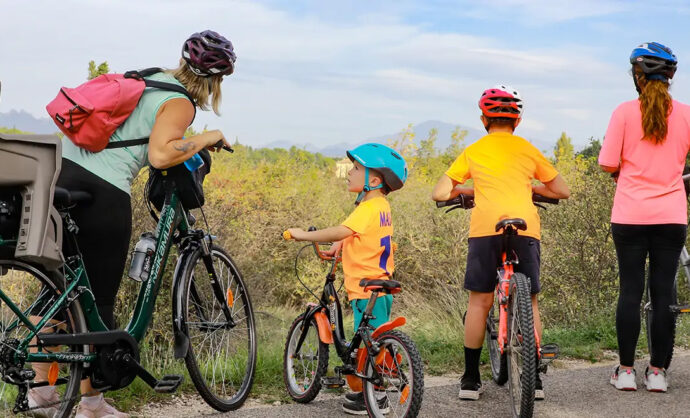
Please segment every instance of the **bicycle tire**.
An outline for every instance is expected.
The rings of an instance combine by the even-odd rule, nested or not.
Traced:
[[[249,294],[238,268],[226,251],[213,244],[211,251],[218,279],[225,295],[230,288],[232,294],[232,301],[227,297],[220,303],[213,292],[208,272],[202,258],[202,249],[197,249],[191,256],[182,270],[182,289],[183,293],[182,328],[190,340],[189,348],[185,358],[185,363],[191,379],[199,394],[210,406],[219,411],[224,412],[241,408],[252,387],[255,372],[257,353],[256,332],[253,311]],[[235,322],[235,328],[224,328],[225,319],[219,303],[230,304],[231,315]],[[227,371],[241,375],[241,380],[236,386],[232,375],[228,376]],[[219,339],[218,331],[230,331],[223,334]],[[223,374],[220,378],[216,375],[216,370]],[[197,268],[201,269],[200,274],[196,275]],[[209,372],[213,373],[212,378],[208,376]],[[211,344],[207,347],[203,347],[207,343]],[[224,360],[222,353],[226,353]]]
[[[363,385],[364,399],[369,417],[383,417],[383,413],[379,409],[377,392],[385,394],[390,411],[386,414],[390,417],[407,417],[412,418],[418,415],[423,400],[424,384],[423,366],[419,352],[411,338],[399,330],[393,330],[382,333],[376,340],[381,350],[376,359],[376,364],[372,366],[371,359],[367,358],[365,368],[367,376],[372,376],[375,366],[383,380],[380,386],[369,380],[364,380]]]
[[[309,328],[300,350],[307,354],[295,353],[295,346],[301,334],[304,321],[305,313],[294,319],[288,332],[283,358],[283,378],[288,395],[298,403],[309,403],[317,396],[322,387],[322,378],[325,374],[328,366],[329,356],[329,345],[320,341],[316,322],[313,317],[307,325]],[[307,358],[307,362],[300,362],[300,367],[296,367],[295,360],[303,360],[303,356]],[[307,365],[314,365],[312,360],[316,360],[315,370],[307,369]],[[304,389],[300,391],[300,386]]]
[[[499,385],[504,385],[508,379],[507,355],[505,351],[501,355],[498,339],[498,316],[499,310],[498,297],[496,294],[494,302],[487,317],[485,339],[489,355],[489,360],[492,373],[492,377],[495,383]]]
[[[0,287],[12,301],[22,312],[31,313],[31,316],[41,317],[64,290],[62,274],[55,272],[46,273],[41,268],[15,260],[0,260]],[[63,363],[58,372],[59,381],[65,382],[56,385],[57,400],[53,397],[51,407],[53,416],[57,418],[65,418],[70,416],[75,402],[79,396],[79,391],[84,365],[83,363]],[[50,326],[43,327],[44,331],[52,328],[52,332],[79,333],[88,332],[80,303],[76,299],[65,309],[60,309],[52,316]],[[0,352],[13,339],[18,339],[29,330],[21,323],[13,324],[17,318],[5,303],[0,303]],[[3,381],[0,384],[0,409],[10,411],[14,405],[7,405],[8,401],[14,402],[16,395],[15,386]],[[84,354],[85,346],[58,346],[49,348],[52,352],[59,351]],[[23,366],[29,365],[46,363],[27,363]],[[30,343],[29,350],[37,345]],[[37,297],[32,296],[38,291]],[[30,281],[31,276],[35,281]],[[33,380],[29,384],[37,382]]]
[[[649,292],[649,285],[647,284],[645,291],[642,307],[646,333],[647,344],[650,358],[652,353],[652,347],[653,345],[651,335],[653,316],[653,310],[652,310]],[[670,366],[673,357],[675,341],[677,318],[679,314],[673,313],[672,340],[672,345],[669,353],[664,363],[664,369],[668,370]],[[676,275],[676,279],[673,287],[672,304],[677,304],[677,289],[678,279]]]
[[[510,280],[509,305],[509,327],[508,331],[509,361],[508,373],[509,379],[509,391],[511,396],[512,412],[514,417],[527,418],[533,415],[537,367],[536,347],[530,289],[530,283],[526,276],[520,273],[514,273]]]

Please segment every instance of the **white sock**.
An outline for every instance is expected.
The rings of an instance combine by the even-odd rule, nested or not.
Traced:
[[[90,408],[96,407],[102,403],[103,401],[103,395],[104,394],[100,393],[98,395],[92,396],[86,396],[82,397],[80,403]]]

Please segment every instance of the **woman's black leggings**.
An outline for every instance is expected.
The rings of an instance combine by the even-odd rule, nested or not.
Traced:
[[[640,306],[645,286],[645,261],[649,255],[649,279],[650,297],[654,314],[652,318],[651,335],[653,350],[651,354],[650,364],[655,367],[664,367],[665,361],[673,347],[673,338],[674,318],[668,307],[673,303],[673,288],[681,250],[685,242],[687,226],[682,224],[636,225],[612,223],[611,227],[619,264],[620,288],[616,317],[616,326],[619,349],[620,365],[633,367],[635,358],[635,350],[640,330]]]
[[[128,253],[132,224],[131,198],[128,194],[70,160],[62,159],[62,168],[57,185],[69,190],[87,191],[92,197],[91,203],[81,204],[70,210],[70,215],[80,229],[76,237],[77,244],[82,256],[99,313],[105,324],[111,329],[116,328],[113,311],[116,297],[122,277]],[[67,256],[74,251],[69,248],[69,238],[65,237],[63,248]]]

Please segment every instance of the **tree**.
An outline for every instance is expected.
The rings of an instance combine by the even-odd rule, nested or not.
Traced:
[[[574,149],[571,138],[567,136],[565,132],[562,133],[556,144],[554,148],[554,154],[556,161],[567,160],[572,160],[574,157]]]
[[[438,130],[435,128],[433,128],[429,131],[427,139],[421,140],[418,148],[416,153],[418,160],[426,164],[428,161],[436,156],[436,152],[435,145],[438,135]]]
[[[443,154],[445,162],[448,163],[453,161],[461,154],[465,147],[464,141],[469,131],[466,130],[461,130],[459,126],[452,131],[451,136],[451,141],[449,145],[446,149]]]
[[[107,61],[102,62],[97,67],[94,60],[91,60],[88,65],[88,81],[95,78],[110,71]]]
[[[578,151],[577,156],[581,156],[582,158],[589,159],[594,159],[598,158],[599,153],[601,149],[601,142],[598,138],[590,137],[589,140],[589,145],[579,152]]]

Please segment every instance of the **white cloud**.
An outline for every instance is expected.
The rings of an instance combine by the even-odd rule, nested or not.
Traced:
[[[624,61],[615,65],[608,64],[610,44],[574,44],[532,42],[515,46],[488,34],[442,32],[433,27],[408,22],[381,10],[348,18],[324,20],[314,14],[298,15],[250,1],[101,1],[59,1],[7,2],[0,31],[0,78],[4,84],[0,112],[19,107],[42,117],[44,104],[55,95],[60,85],[73,85],[84,80],[88,60],[107,61],[118,71],[154,65],[173,66],[177,62],[181,42],[192,32],[212,27],[232,39],[238,53],[237,72],[224,83],[223,117],[200,113],[196,125],[222,128],[229,137],[239,136],[241,142],[264,143],[279,139],[337,142],[350,141],[398,131],[410,122],[439,119],[480,128],[476,101],[482,90],[497,83],[507,83],[520,90],[526,102],[525,119],[520,129],[546,140],[565,129],[575,139],[602,134],[615,104],[634,95]],[[623,2],[589,0],[568,8],[561,2],[531,2],[511,0],[506,10],[520,9],[520,16],[552,22],[614,13],[624,7]],[[679,73],[677,95],[690,92]],[[487,14],[494,12],[485,1]]]

